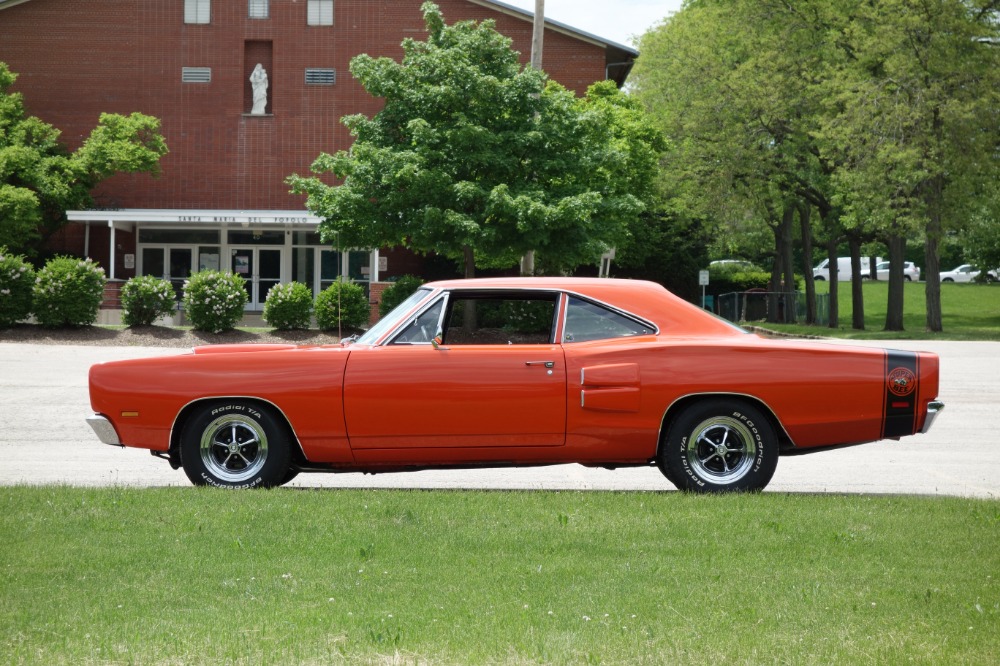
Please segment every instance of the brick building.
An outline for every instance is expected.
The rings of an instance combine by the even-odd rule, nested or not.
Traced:
[[[105,267],[113,283],[141,273],[167,277],[179,284],[193,271],[205,268],[231,270],[246,276],[250,310],[261,310],[269,287],[292,278],[319,290],[341,274],[372,283],[422,269],[414,256],[402,251],[336,250],[319,243],[317,218],[304,209],[304,197],[289,194],[284,178],[293,173],[306,174],[318,154],[348,148],[352,139],[338,119],[350,113],[376,114],[380,106],[347,71],[350,58],[360,53],[401,59],[403,38],[425,39],[420,0],[0,0],[0,57],[18,77],[14,90],[23,94],[27,111],[62,131],[62,140],[74,151],[97,124],[101,112],[128,114],[136,111],[159,118],[170,152],[161,160],[162,176],[123,175],[107,180],[94,193],[96,210],[69,212],[72,222],[53,241],[53,251],[93,257]],[[611,78],[622,84],[637,53],[631,49],[552,21],[546,23],[544,67],[552,78],[580,94],[594,81]],[[531,48],[532,14],[503,3],[487,0],[437,0],[447,22],[492,19],[527,61]],[[259,89],[257,109],[250,75],[260,63],[269,83]]]

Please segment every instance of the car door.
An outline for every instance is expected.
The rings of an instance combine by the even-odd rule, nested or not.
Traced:
[[[493,449],[499,459],[509,457],[502,452],[509,447],[551,447],[564,445],[566,422],[566,369],[561,346],[551,341],[559,295],[545,293],[529,299],[521,293],[499,294],[472,292],[446,295],[409,321],[388,344],[352,350],[344,378],[344,406],[351,447],[356,450],[385,449],[443,449],[474,448]]]

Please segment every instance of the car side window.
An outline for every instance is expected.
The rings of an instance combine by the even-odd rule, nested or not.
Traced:
[[[567,309],[566,322],[563,335],[563,341],[568,343],[652,334],[656,331],[649,325],[591,302],[570,296]]]
[[[526,295],[522,293],[508,295],[451,293],[444,326],[443,344],[451,346],[464,345],[504,345],[551,344],[557,298],[555,294]]]
[[[400,331],[393,340],[391,344],[431,344],[439,328],[444,299],[438,299],[433,305],[410,320]]]

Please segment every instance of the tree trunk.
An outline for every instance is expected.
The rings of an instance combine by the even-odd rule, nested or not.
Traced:
[[[794,208],[790,205],[786,205],[784,209],[780,220],[772,228],[775,238],[775,258],[767,295],[767,310],[766,321],[773,323],[779,323],[787,321],[788,306],[782,302],[786,300],[783,295],[787,290],[785,283],[790,267],[791,246],[792,242],[791,225],[794,214]]]
[[[792,203],[787,203],[784,211],[782,223],[782,267],[784,275],[782,287],[782,295],[780,299],[782,304],[779,314],[780,320],[786,323],[795,323],[795,291],[793,249],[793,227],[796,210],[796,205]]]
[[[768,288],[768,292],[764,295],[766,299],[766,321],[770,323],[777,323],[781,321],[779,317],[778,295],[781,290],[781,280],[782,270],[781,266],[783,254],[781,247],[781,242],[779,239],[777,243],[778,246],[774,264],[772,270]],[[776,237],[779,229],[775,229]]]
[[[827,241],[826,245],[829,271],[828,270],[829,296],[829,316],[828,327],[834,329],[839,328],[839,282],[837,270],[837,248],[838,244],[835,240]]]
[[[852,319],[852,328],[856,330],[865,330],[864,317],[864,304],[862,287],[861,266],[861,241],[855,238],[849,238],[848,242],[850,250],[851,264]]]
[[[893,235],[887,241],[890,265],[886,319],[884,331],[904,331],[903,318],[904,286],[903,272],[905,257],[905,246],[906,242],[904,237]]]
[[[806,307],[805,324],[815,326],[817,319],[816,298],[812,267],[813,263],[813,250],[810,218],[812,206],[805,202],[800,202],[798,209],[802,242],[803,269]]]
[[[926,325],[928,331],[937,332],[943,332],[941,296],[939,242],[941,235],[941,222],[939,217],[933,216],[927,228],[925,247],[925,265],[923,275],[925,282]]]
[[[924,280],[925,279],[926,324],[928,332],[943,332],[940,284],[940,267],[939,244],[943,234],[943,228],[941,208],[943,195],[942,190],[943,186],[942,177],[938,176],[930,186],[930,192],[924,196],[928,204],[929,217],[926,229]]]
[[[470,279],[475,277],[475,268],[474,251],[471,247],[466,245],[467,246],[463,246],[464,262],[464,279]]]

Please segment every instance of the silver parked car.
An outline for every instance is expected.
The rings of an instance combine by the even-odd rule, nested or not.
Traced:
[[[908,261],[904,263],[904,280],[909,281],[919,281],[921,272],[919,268],[912,262]],[[887,280],[889,276],[890,265],[890,261],[881,261],[876,266],[877,278],[880,280]]]

